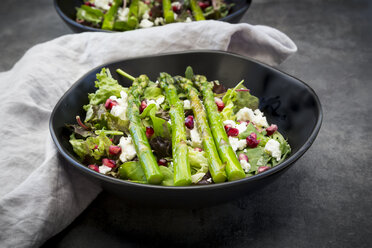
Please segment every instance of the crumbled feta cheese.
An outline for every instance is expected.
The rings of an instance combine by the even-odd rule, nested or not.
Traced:
[[[207,182],[212,183],[212,178],[208,178],[207,181]]]
[[[191,104],[189,100],[185,100],[183,101],[184,105],[184,109],[191,109]]]
[[[256,109],[253,113],[252,109],[245,107],[244,107],[237,112],[236,116],[238,120],[245,121],[250,121],[257,125],[258,126],[265,127],[269,126],[268,125],[265,115],[264,117],[263,114],[259,109]]]
[[[153,22],[147,19],[142,19],[139,25],[140,28],[148,28],[153,26],[154,24]]]
[[[235,153],[237,150],[241,150],[244,149],[247,145],[247,143],[245,139],[238,140],[240,139],[233,137],[230,136],[229,139],[230,144]]]
[[[121,137],[119,143],[120,148],[121,146],[122,151],[119,158],[122,162],[126,162],[131,160],[136,157],[136,152],[134,144],[133,144],[131,136],[127,136],[129,137]]]
[[[180,2],[176,1],[174,2],[172,2],[171,5],[172,7],[175,6],[179,8],[183,7],[182,6],[182,4]]]
[[[154,21],[154,24],[157,26],[165,24],[164,23],[164,19],[161,17],[157,17]]]
[[[235,129],[236,127],[239,131],[239,134],[244,132],[247,128],[247,123],[245,122],[241,122],[243,123],[237,124],[235,125]]]
[[[243,169],[245,173],[248,173],[251,167],[251,165],[245,160],[240,160],[240,164],[242,165],[242,169]]]
[[[142,19],[149,19],[150,18],[149,13],[149,11],[147,11],[143,14]]]
[[[96,6],[94,7],[100,8],[105,10],[109,10],[111,6],[109,4],[113,2],[113,0],[94,0],[90,2],[92,3]]]
[[[118,21],[124,21],[126,22],[128,20],[129,8],[119,8],[117,13],[117,17]]]
[[[127,120],[126,111],[127,113],[128,102],[127,100],[128,96],[126,92],[122,91],[120,92],[121,98],[117,98],[116,96],[111,96],[110,99],[116,101],[117,103],[117,105],[113,106],[110,112],[113,115],[123,120]]]
[[[169,119],[168,122],[171,126],[171,119]]]
[[[99,166],[99,172],[103,174],[105,174],[110,171],[111,171],[111,168],[107,166],[103,165],[101,166]]]
[[[187,23],[192,22],[192,19],[189,17],[187,17],[185,21]]]
[[[197,128],[196,124],[192,130],[190,130],[191,144],[192,147],[201,147],[202,145],[202,141],[199,133],[197,129]]]
[[[178,16],[175,12],[174,15],[174,20],[176,20]]]
[[[164,98],[166,97],[162,96],[160,97],[156,100],[156,102],[157,106],[161,105],[164,101],[166,99]]]
[[[279,161],[281,157],[280,143],[277,141],[273,139],[270,139],[266,144],[264,148],[265,151],[269,153],[272,157],[276,158],[277,161]]]
[[[191,179],[192,183],[196,184],[198,182],[203,178],[206,173],[197,173],[193,175],[192,174]]]

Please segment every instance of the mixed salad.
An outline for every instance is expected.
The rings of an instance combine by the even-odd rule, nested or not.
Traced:
[[[175,22],[187,22],[211,19],[219,19],[225,17],[229,12],[234,4],[226,4],[223,0],[85,0],[83,5],[76,9],[76,21],[81,24],[97,28],[108,30],[125,31],[140,28],[145,28],[162,25]]]
[[[182,186],[194,184],[209,184],[237,180],[255,175],[276,166],[289,156],[291,149],[287,141],[278,131],[278,127],[274,124],[269,125],[265,116],[258,108],[260,100],[251,94],[242,81],[233,88],[226,89],[219,81],[208,81],[205,76],[194,74],[192,68],[188,67],[184,76],[173,76],[162,72],[154,83],[145,74],[136,78],[119,69],[116,71],[133,82],[130,88],[123,87],[111,75],[109,69],[103,68],[95,80],[96,92],[88,94],[89,102],[84,108],[86,115],[84,120],[76,116],[77,124],[67,125],[71,130],[70,142],[74,151],[83,163],[94,171],[113,177],[140,183],[159,184],[166,186]]]

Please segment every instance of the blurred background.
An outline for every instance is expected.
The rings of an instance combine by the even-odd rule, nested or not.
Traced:
[[[372,173],[371,162],[372,134],[370,124],[372,120],[371,98],[372,90],[372,1],[364,0],[347,1],[339,0],[253,0],[252,4],[240,22],[272,26],[287,34],[298,45],[298,52],[283,63],[278,68],[308,83],[317,93],[323,105],[324,119],[321,131],[310,150],[279,180],[253,194],[229,203],[209,208],[184,210],[143,208],[139,206],[128,206],[120,199],[103,192],[70,226],[47,242],[43,247],[179,247],[183,246],[228,247],[372,247],[372,199],[369,195],[372,189]],[[72,32],[57,15],[51,0],[2,0],[0,11],[0,71],[9,70],[24,54],[32,46]]]

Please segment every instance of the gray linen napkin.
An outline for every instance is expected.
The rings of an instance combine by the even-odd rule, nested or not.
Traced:
[[[37,247],[71,223],[91,202],[97,195],[101,189],[77,173],[59,156],[49,134],[48,123],[51,112],[55,104],[68,88],[87,71],[101,64],[116,60],[145,55],[187,50],[210,49],[228,51],[251,57],[271,65],[279,64],[297,50],[296,46],[286,35],[275,29],[264,26],[254,26],[247,24],[231,24],[215,21],[202,21],[184,24],[171,24],[166,26],[120,33],[85,33],[68,35],[31,47],[10,71],[0,73],[0,88],[2,103],[0,110],[0,160],[0,247]]]

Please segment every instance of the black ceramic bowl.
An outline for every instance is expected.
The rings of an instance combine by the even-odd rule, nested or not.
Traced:
[[[53,110],[50,121],[50,129],[52,137],[61,154],[72,166],[108,191],[123,197],[129,202],[135,202],[149,205],[194,207],[200,205],[209,205],[224,202],[250,192],[258,188],[266,186],[284,172],[300,158],[311,145],[319,132],[322,120],[322,109],[318,98],[314,91],[302,81],[269,66],[240,56],[222,52],[210,51],[187,52],[150,56],[124,60],[103,65],[91,70],[74,84],[59,101]],[[291,156],[276,167],[257,175],[237,181],[201,186],[175,187],[169,187],[134,183],[114,178],[94,172],[79,162],[68,141],[70,133],[65,128],[65,123],[75,123],[75,115],[85,116],[82,106],[88,103],[87,94],[95,91],[94,82],[102,67],[108,67],[119,83],[127,87],[132,83],[115,72],[118,67],[133,75],[147,74],[151,79],[156,79],[160,72],[167,72],[173,75],[184,75],[185,67],[192,65],[195,73],[206,75],[209,80],[217,79],[228,87],[234,87],[240,80],[245,79],[245,86],[250,89],[252,93],[260,99],[260,108],[265,114],[269,122],[277,124],[281,133],[287,138],[292,148]]]
[[[54,0],[54,5],[57,12],[62,19],[73,31],[78,33],[81,32],[89,31],[112,32],[110,31],[104,30],[83,25],[76,22],[76,7],[80,7],[83,3],[83,0]],[[226,0],[226,2],[235,4],[232,9],[230,14],[225,17],[219,20],[232,23],[238,23],[248,9],[251,3],[251,0]]]

